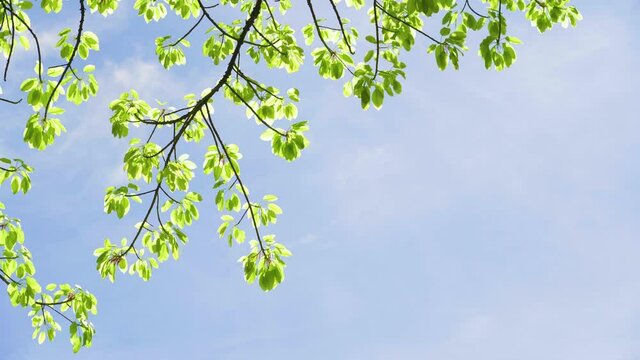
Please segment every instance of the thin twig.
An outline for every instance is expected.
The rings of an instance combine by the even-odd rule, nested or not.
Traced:
[[[421,34],[429,39],[434,42],[441,45],[443,43],[436,39],[426,33],[420,29],[412,25],[406,21],[394,15],[387,11],[384,7],[379,4],[378,3],[378,8],[387,15],[395,20],[400,22]]]

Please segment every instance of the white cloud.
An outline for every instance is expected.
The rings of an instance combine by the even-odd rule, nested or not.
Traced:
[[[322,237],[318,235],[313,233],[309,233],[301,238],[300,240],[296,242],[292,242],[293,244],[304,245],[312,244],[317,242],[322,241]]]
[[[61,150],[65,151],[74,147],[80,142],[112,138],[109,122],[110,112],[108,106],[109,102],[116,98],[123,92],[136,89],[142,98],[147,100],[153,107],[155,99],[172,99],[184,95],[184,82],[162,68],[155,60],[149,61],[138,58],[129,58],[119,63],[107,62],[103,69],[98,70],[97,77],[100,87],[98,98],[91,101],[80,109],[79,123],[74,125],[64,140],[65,144]]]
[[[109,75],[107,84],[107,88],[117,93],[135,89],[140,93],[143,98],[155,99],[173,98],[184,95],[185,89],[184,79],[180,79],[170,72],[165,70],[157,61],[156,59],[146,60],[139,58],[129,58],[124,61],[119,63],[108,62],[104,73]]]

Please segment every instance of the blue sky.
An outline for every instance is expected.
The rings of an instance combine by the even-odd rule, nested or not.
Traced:
[[[100,98],[81,108],[70,109],[64,120],[69,132],[44,153],[35,153],[19,142],[24,119],[5,106],[0,109],[0,154],[23,157],[36,168],[33,191],[25,197],[2,196],[12,215],[21,217],[42,283],[68,281],[81,284],[99,296],[95,346],[73,357],[64,334],[55,343],[41,346],[32,341],[26,311],[11,308],[6,298],[0,298],[0,345],[5,359],[246,359],[251,358],[308,359],[567,360],[637,360],[640,356],[640,241],[640,128],[637,93],[640,35],[637,1],[626,0],[617,2],[575,1],[586,19],[575,30],[556,29],[542,36],[520,20],[510,30],[524,40],[516,66],[503,73],[487,72],[472,51],[465,57],[461,71],[438,72],[432,59],[418,49],[408,58],[409,72],[402,96],[387,100],[381,111],[360,111],[356,100],[342,98],[341,84],[320,79],[310,65],[294,76],[263,71],[253,75],[284,88],[299,84],[302,96],[301,117],[310,120],[312,145],[300,160],[290,165],[272,156],[266,144],[257,139],[260,131],[242,112],[218,101],[217,116],[225,140],[239,144],[245,157],[241,165],[253,194],[276,193],[285,212],[274,231],[296,254],[289,262],[286,282],[269,295],[243,283],[237,259],[246,249],[229,249],[215,234],[219,219],[209,195],[179,262],[166,262],[147,284],[136,278],[120,277],[116,285],[99,279],[91,252],[106,238],[130,236],[135,215],[120,221],[101,213],[104,188],[122,182],[121,161],[127,142],[110,138],[107,103],[121,92],[133,87],[150,99],[177,100],[186,92],[198,92],[215,81],[216,70],[194,57],[190,67],[165,73],[153,58],[152,38],[165,34],[175,23],[147,27],[129,8],[106,20],[91,16],[88,27],[101,35],[102,48],[97,75],[102,85]],[[71,22],[74,18],[58,17],[46,26]]]

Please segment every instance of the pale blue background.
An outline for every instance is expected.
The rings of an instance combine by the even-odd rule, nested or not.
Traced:
[[[127,141],[110,138],[107,102],[133,85],[148,99],[178,100],[185,92],[198,92],[215,81],[218,71],[199,59],[196,40],[190,67],[166,73],[154,61],[152,38],[186,28],[185,24],[173,22],[147,27],[125,3],[119,14],[106,20],[92,15],[86,25],[101,35],[102,55],[97,63],[102,96],[87,106],[70,110],[63,120],[70,131],[43,154],[30,151],[20,141],[25,118],[3,104],[0,108],[0,155],[23,157],[36,168],[33,191],[26,197],[1,196],[11,214],[22,218],[42,283],[72,281],[86,286],[100,298],[94,347],[73,357],[64,333],[55,343],[39,346],[30,339],[30,324],[24,310],[11,308],[6,297],[0,297],[0,359],[423,359],[446,360],[640,360],[640,130],[638,92],[640,56],[639,2],[631,0],[611,2],[575,1],[586,18],[577,29],[566,31],[558,28],[543,36],[523,21],[515,21],[510,31],[524,40],[515,67],[503,73],[487,72],[473,50],[466,55],[461,72],[437,72],[434,61],[419,48],[409,59],[408,77],[401,97],[388,99],[382,111],[360,111],[356,101],[341,96],[341,83],[319,80],[310,64],[297,75],[253,70],[252,75],[285,88],[300,84],[302,96],[301,117],[311,121],[311,148],[292,166],[272,156],[267,145],[256,138],[261,130],[240,111],[218,101],[217,120],[226,141],[240,144],[244,154],[243,173],[254,194],[277,193],[285,211],[274,231],[293,251],[286,282],[273,293],[263,294],[257,287],[245,285],[236,259],[246,251],[242,246],[231,250],[214,234],[219,220],[204,180],[197,184],[209,196],[180,261],[165,263],[148,284],[131,277],[121,277],[115,285],[99,279],[91,252],[107,237],[131,236],[135,215],[121,222],[101,212],[104,187],[122,182],[121,159]],[[51,30],[75,20],[75,12],[67,12],[39,28],[48,47],[56,40]],[[306,9],[299,3],[296,24],[307,22]],[[31,65],[33,53],[20,55],[19,63]],[[12,81],[22,76],[16,66]]]

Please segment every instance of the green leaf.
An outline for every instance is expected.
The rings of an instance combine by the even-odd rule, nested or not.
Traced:
[[[384,94],[383,90],[378,87],[376,87],[373,93],[372,100],[373,104],[376,109],[380,109],[382,106],[384,99]]]

